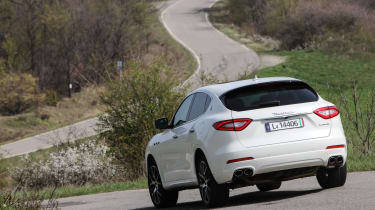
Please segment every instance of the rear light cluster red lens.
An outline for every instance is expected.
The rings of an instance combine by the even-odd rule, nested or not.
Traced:
[[[332,107],[326,107],[320,108],[314,111],[314,113],[321,117],[321,118],[326,119],[330,119],[337,116],[338,114],[339,116],[339,111],[336,107],[330,106]]]
[[[332,149],[345,148],[345,145],[335,145],[331,146],[329,146],[325,149]]]
[[[232,163],[244,161],[252,160],[255,158],[251,157],[244,157],[246,158],[241,158],[229,160],[228,159],[227,164],[231,164]]]
[[[241,131],[245,129],[252,121],[251,119],[235,119],[231,120],[227,120],[214,123],[213,126],[216,130],[227,131]]]

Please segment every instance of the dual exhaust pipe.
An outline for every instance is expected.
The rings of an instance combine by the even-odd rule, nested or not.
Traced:
[[[237,169],[234,173],[234,176],[238,178],[243,177],[249,177],[253,175],[253,170],[250,168],[245,168],[241,169]]]
[[[342,156],[333,156],[329,158],[328,163],[328,167],[339,167],[343,165],[344,161],[344,160]]]

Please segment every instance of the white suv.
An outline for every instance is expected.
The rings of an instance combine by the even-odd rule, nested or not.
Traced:
[[[256,185],[260,191],[267,191],[277,189],[281,186],[281,182],[316,175],[318,182],[324,188],[344,186],[346,179],[346,140],[342,126],[338,109],[331,103],[324,100],[307,84],[297,79],[281,77],[245,80],[202,87],[189,94],[181,104],[170,123],[164,118],[155,121],[156,127],[165,131],[154,136],[148,144],[145,155],[147,164],[148,183],[150,195],[155,207],[169,207],[177,204],[178,191],[186,189],[199,188],[203,202],[208,207],[223,205],[229,199],[229,190],[245,186]]]

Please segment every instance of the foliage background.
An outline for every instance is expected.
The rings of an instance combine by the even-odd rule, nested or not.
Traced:
[[[155,119],[163,117],[169,117],[169,119],[173,116],[174,112],[184,96],[184,91],[179,88],[175,88],[175,81],[171,80],[171,71],[168,66],[161,60],[156,60],[151,64],[146,66],[139,63],[132,63],[126,70],[123,77],[111,81],[108,84],[107,92],[102,96],[102,101],[107,107],[106,114],[100,117],[102,125],[102,129],[107,130],[100,135],[104,138],[114,153],[120,165],[123,165],[129,172],[129,179],[135,179],[144,174],[145,165],[144,160],[144,152],[147,145],[151,138],[160,131],[156,130],[154,123]]]

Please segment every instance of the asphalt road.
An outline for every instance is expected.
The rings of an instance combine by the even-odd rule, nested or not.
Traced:
[[[213,5],[217,0],[170,0],[159,5],[161,10],[163,10],[161,17],[162,22],[171,35],[194,55],[199,65],[195,72],[184,84],[189,84],[191,89],[199,87],[199,76],[201,71],[212,74],[218,78],[230,80],[236,79],[239,74],[245,71],[252,71],[258,67],[260,63],[260,59],[255,52],[236,42],[228,38],[212,26],[205,11]],[[69,126],[28,138],[12,143],[0,146],[0,157],[7,158],[24,154],[51,147],[62,141],[71,141],[95,135],[98,121],[96,117]]]
[[[172,0],[166,3],[168,7],[162,14],[161,18],[168,31],[182,44],[191,51],[199,62],[199,66],[194,75],[186,81],[194,86],[197,86],[197,76],[202,71],[208,72],[222,79],[235,79],[242,71],[252,71],[259,66],[259,57],[251,50],[229,39],[211,26],[205,12],[217,0]],[[257,191],[255,187],[243,188],[231,191],[229,203],[222,209],[310,209],[314,210],[327,209],[375,209],[375,172],[349,173],[347,183],[344,187],[326,190],[322,190],[314,177],[285,182],[279,190],[263,193]],[[65,198],[58,201],[61,209],[77,209],[81,210],[88,209],[154,209],[147,190],[135,190]],[[92,119],[51,132],[0,147],[0,150],[5,150],[9,152],[1,152],[7,157],[23,154],[52,146],[55,142],[51,142],[54,138],[63,139],[76,139],[77,134],[70,136],[73,130],[80,131],[79,137],[94,135],[96,119]],[[202,207],[198,190],[188,190],[180,193],[177,209],[198,209]]]
[[[375,172],[361,172],[359,173],[350,173],[345,186],[338,188],[322,190],[314,177],[295,180],[283,183],[281,188],[277,190],[264,193],[257,191],[256,187],[249,187],[232,190],[230,194],[229,204],[221,209],[255,209],[259,210],[266,209],[278,209],[299,210],[303,209],[310,210],[326,210],[347,209],[362,210],[366,209],[371,210],[375,210]],[[59,207],[65,210],[75,209],[83,210],[108,209],[106,210],[119,209],[130,209],[139,210],[154,209],[147,190],[135,190],[131,191],[116,192],[68,198],[59,200]],[[198,209],[203,208],[198,190],[188,190],[180,192],[177,208],[173,209]]]
[[[0,146],[0,157],[4,158],[8,158],[25,154],[37,151],[43,149],[49,148],[63,142],[72,141],[96,135],[96,132],[98,120],[97,118],[93,118],[81,122],[51,131],[35,136],[27,138],[11,143]]]
[[[227,38],[211,26],[204,11],[213,4],[216,0],[172,0],[166,3],[167,8],[163,13],[161,18],[169,32],[182,44],[192,52],[199,61],[199,67],[196,72],[187,82],[197,85],[196,81],[200,71],[209,72],[221,78],[235,79],[240,72],[253,70],[259,66],[259,58],[253,51]],[[310,209],[314,210],[327,209],[369,209],[375,210],[375,172],[365,172],[361,173],[352,173],[348,175],[347,183],[344,187],[326,190],[322,190],[314,177],[285,182],[280,189],[264,193],[258,192],[254,186],[231,191],[229,203],[222,209],[286,209],[290,210],[297,209]],[[93,210],[98,209],[154,209],[147,190],[136,190],[83,196],[60,199],[59,204],[60,208],[65,209]],[[187,190],[180,193],[177,209],[198,209],[203,208],[198,190]]]
[[[170,5],[162,14],[162,21],[169,32],[173,37],[193,53],[199,63],[198,70],[184,83],[190,83],[194,89],[198,86],[197,81],[199,81],[200,72],[210,73],[219,79],[234,80],[238,78],[238,75],[246,71],[250,72],[256,69],[260,64],[260,60],[257,54],[252,50],[232,40],[214,28],[209,21],[207,10],[218,0],[169,0]]]

